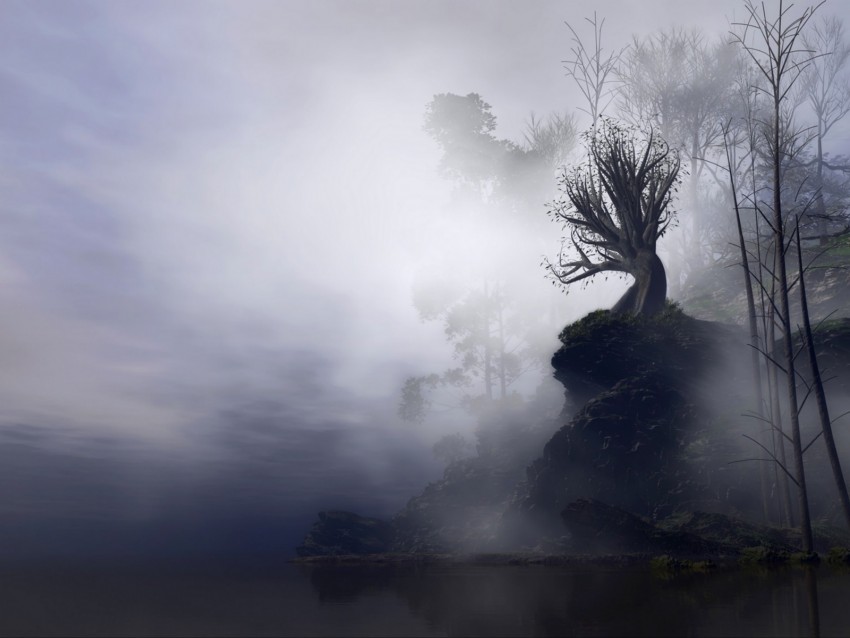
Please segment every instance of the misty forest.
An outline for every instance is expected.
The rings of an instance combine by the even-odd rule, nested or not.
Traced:
[[[677,555],[798,555],[806,562],[847,543],[850,514],[846,473],[850,468],[850,443],[844,418],[850,408],[850,330],[847,265],[850,252],[850,162],[847,156],[845,118],[850,110],[850,41],[843,21],[821,6],[746,3],[727,35],[670,26],[627,42],[611,42],[602,14],[566,22],[571,46],[562,68],[582,99],[569,111],[528,115],[522,137],[502,138],[498,126],[498,106],[479,93],[437,93],[424,107],[423,132],[440,148],[439,174],[452,185],[451,214],[476,228],[472,239],[482,251],[446,250],[443,270],[418,272],[412,300],[422,321],[440,325],[453,353],[445,368],[409,376],[400,391],[399,416],[413,428],[439,420],[458,424],[432,446],[446,470],[388,522],[339,511],[324,512],[297,552],[302,556],[388,552],[442,553],[533,552],[568,554],[641,551]],[[625,288],[605,307],[563,325],[575,289],[605,285],[609,278]],[[536,270],[517,267],[509,255],[537,256]],[[551,295],[529,284],[530,277],[546,277]]]
[[[850,132],[850,5],[844,0],[597,0],[593,3],[504,0],[102,1],[4,0],[0,5],[0,68],[6,129],[0,149],[0,297],[4,306],[0,377],[0,636],[85,635],[846,635],[850,622]]]

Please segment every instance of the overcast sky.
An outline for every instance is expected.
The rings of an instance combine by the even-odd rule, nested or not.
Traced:
[[[435,1],[165,2],[5,2],[0,3],[1,166],[0,175],[0,473],[16,494],[0,502],[0,514],[30,530],[55,519],[155,521],[181,513],[192,520],[258,517],[254,536],[321,507],[363,506],[370,513],[390,514],[440,470],[427,454],[436,432],[397,423],[394,411],[403,377],[447,366],[451,352],[437,325],[422,324],[411,304],[411,282],[457,241],[470,242],[443,214],[451,188],[436,175],[439,151],[421,129],[425,105],[436,92],[479,93],[494,108],[500,136],[517,139],[529,114],[572,110],[578,105],[560,62],[570,54],[566,19],[587,34],[580,20],[593,9],[572,2]],[[723,35],[741,2],[611,1],[595,3],[613,46],[673,23]],[[594,305],[588,297],[572,313]]]

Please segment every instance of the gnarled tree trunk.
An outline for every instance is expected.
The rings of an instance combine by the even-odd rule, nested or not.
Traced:
[[[653,252],[641,252],[634,262],[634,267],[631,273],[636,280],[613,307],[612,312],[625,314],[652,315],[663,310],[666,299],[667,285],[666,272],[660,258]]]

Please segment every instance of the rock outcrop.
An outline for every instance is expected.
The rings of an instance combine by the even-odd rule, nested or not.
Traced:
[[[673,306],[653,318],[616,315],[601,310],[567,327],[560,336],[563,345],[552,358],[555,375],[572,392],[589,399],[571,421],[558,430],[544,448],[542,456],[529,466],[525,485],[506,512],[504,534],[508,543],[532,544],[531,536],[559,537],[563,532],[561,513],[568,503],[587,498],[656,520],[683,508],[697,507],[732,513],[746,505],[737,489],[757,468],[728,468],[727,464],[741,455],[722,448],[734,445],[749,389],[746,335],[735,327],[692,319]],[[732,409],[736,424],[722,423]],[[712,395],[725,397],[719,407]]]
[[[498,531],[501,517],[508,499],[521,476],[522,472],[496,469],[476,459],[466,459],[451,465],[440,480],[427,486],[421,495],[413,498],[391,521],[395,530],[393,551],[438,553],[486,551],[491,548]]]
[[[374,554],[390,551],[393,533],[391,525],[385,521],[379,519],[360,516],[354,513],[342,511],[324,511],[319,513],[319,519],[308,533],[302,545],[296,548],[297,555],[301,557],[327,555]]]
[[[486,424],[478,434],[478,454],[474,457],[460,460],[449,465],[440,479],[428,485],[420,495],[411,499],[392,521],[395,530],[394,551],[407,552],[475,552],[490,551],[499,548],[502,515],[514,496],[516,487],[525,477],[526,468],[537,456],[558,425],[557,416],[562,406],[558,403],[541,412],[538,405],[528,404],[509,407],[485,418]]]
[[[752,409],[751,354],[746,333],[740,327],[693,319],[672,305],[652,318],[596,312],[565,328],[560,337],[562,345],[552,358],[555,378],[565,385],[569,409],[549,411],[544,419],[531,405],[494,415],[494,426],[479,441],[478,456],[451,463],[440,480],[432,482],[388,523],[343,512],[324,512],[298,550],[300,556],[390,552],[425,553],[506,552],[534,550],[552,553],[584,553],[592,551],[660,551],[678,553],[720,553],[754,545],[788,550],[796,543],[787,532],[756,525],[752,519],[762,511],[759,499],[760,463],[735,463],[757,455],[757,449],[741,435],[753,435],[762,425],[743,415]],[[839,377],[832,385],[833,397],[850,396],[850,318],[827,323],[815,335],[823,366]],[[813,470],[808,482],[822,497],[810,498],[814,515],[828,517],[833,485],[816,445],[807,453]],[[814,422],[804,436],[814,438]]]
[[[664,552],[693,555],[721,554],[734,551],[732,542],[724,543],[713,539],[709,539],[680,528],[662,528],[628,512],[595,500],[581,499],[568,505],[561,513],[564,524],[573,536],[573,544],[579,546],[587,553],[647,552],[653,553]]]

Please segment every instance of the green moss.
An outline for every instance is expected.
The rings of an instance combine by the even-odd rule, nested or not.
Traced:
[[[565,344],[577,341],[583,341],[595,337],[602,329],[605,333],[625,329],[631,330],[635,324],[635,317],[628,315],[616,315],[607,310],[596,310],[575,322],[566,326],[559,335],[560,341]]]
[[[820,562],[820,556],[815,552],[797,552],[790,555],[791,562],[806,564],[816,564]]]
[[[827,556],[827,561],[831,564],[835,565],[850,566],[850,549],[842,546],[837,546],[830,549]]]
[[[846,235],[833,239],[826,248],[826,252],[818,258],[818,265],[822,267],[832,265],[845,265],[850,257],[850,236]]]
[[[663,520],[659,523],[659,527],[671,531],[684,531],[727,546],[739,548],[781,548],[785,543],[783,533],[781,529],[751,523],[729,516],[717,513],[695,512],[682,512]]]
[[[717,565],[711,560],[694,561],[687,559],[680,559],[666,554],[652,557],[650,564],[652,570],[657,573],[662,575],[683,572],[691,572],[704,573],[716,569]]]
[[[660,313],[649,318],[649,320],[661,323],[672,323],[679,324],[686,320],[688,321],[691,319],[682,309],[679,303],[668,299],[666,301],[664,310]]]
[[[692,327],[693,319],[684,312],[677,302],[667,300],[665,307],[661,312],[651,316],[628,314],[615,314],[608,310],[598,310],[590,313],[581,319],[565,327],[559,335],[559,339],[565,344],[590,338],[598,339],[601,334],[633,334],[637,332],[644,332],[648,329],[652,332],[686,329]]]
[[[761,565],[772,564],[783,564],[788,563],[792,556],[786,551],[767,546],[755,546],[741,549],[741,555],[739,562],[743,564]]]
[[[652,557],[650,565],[653,570],[662,571],[670,571],[678,569],[681,565],[681,561],[678,560],[669,555],[666,554]]]

